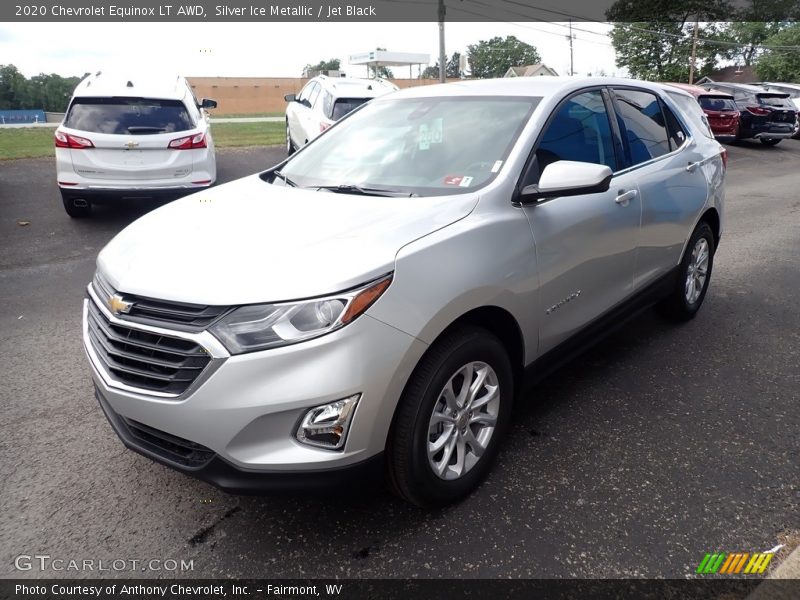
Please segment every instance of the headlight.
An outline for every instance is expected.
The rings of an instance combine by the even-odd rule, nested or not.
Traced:
[[[353,321],[378,299],[391,283],[392,275],[387,275],[360,288],[329,297],[290,303],[263,304],[243,306],[231,312],[211,328],[211,332],[221,341],[232,354],[251,352],[300,342],[327,334]]]

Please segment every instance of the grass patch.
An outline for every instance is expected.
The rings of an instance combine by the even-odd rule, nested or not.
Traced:
[[[24,158],[34,158],[50,156],[54,156],[54,136],[55,128],[48,127],[30,128],[0,128],[0,160]]]
[[[212,126],[213,137],[218,148],[233,147],[281,145],[285,143],[285,127],[283,122],[259,122],[255,123],[217,123]],[[29,128],[0,128],[0,160],[47,157],[54,156],[54,143],[53,139],[55,128],[47,127],[31,127]]]
[[[244,118],[267,117],[280,117],[284,116],[284,112],[251,113],[225,113],[209,112],[212,120],[216,118]]]

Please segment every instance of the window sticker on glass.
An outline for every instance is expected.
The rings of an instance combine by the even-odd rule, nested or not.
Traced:
[[[473,179],[473,177],[469,176],[464,176],[461,181],[459,185],[461,187],[469,187]]]
[[[418,132],[418,148],[421,150],[425,150],[429,149],[431,144],[441,144],[443,140],[443,117],[434,118],[430,123],[423,123],[419,125]]]
[[[447,175],[443,181],[444,185],[450,185],[457,186],[462,185],[462,181],[466,178],[464,176],[458,175]],[[471,182],[471,177],[469,178]]]
[[[497,173],[500,169],[502,167],[503,161],[501,160],[497,160],[492,167],[491,172],[493,173]]]

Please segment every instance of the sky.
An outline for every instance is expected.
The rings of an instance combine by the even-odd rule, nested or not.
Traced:
[[[135,71],[151,69],[178,73],[185,76],[276,77],[299,77],[305,65],[333,58],[341,58],[342,68],[349,76],[364,77],[366,68],[347,65],[348,56],[382,47],[392,51],[430,54],[433,65],[438,57],[438,23],[139,23],[0,23],[0,64],[14,64],[27,78],[42,73],[56,73],[64,76],[81,75],[94,70]],[[486,22],[482,23],[445,23],[445,36],[447,56],[457,51],[465,54],[468,45],[497,36],[513,35],[537,48],[544,63],[562,75],[569,74],[569,48],[566,24],[532,22],[520,23]],[[575,73],[579,75],[593,74],[624,75],[625,71],[614,65],[614,52],[606,33],[611,27],[600,23],[578,23],[573,44]],[[394,68],[395,77],[409,77],[408,68]]]

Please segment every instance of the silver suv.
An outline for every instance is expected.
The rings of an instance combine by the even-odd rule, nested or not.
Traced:
[[[84,340],[100,404],[125,445],[153,459],[234,492],[346,482],[370,469],[382,469],[397,494],[423,507],[453,502],[473,490],[490,469],[510,420],[512,406],[525,374],[539,374],[647,305],[658,303],[665,313],[679,320],[693,318],[704,301],[722,228],[726,153],[656,85],[621,79],[521,78],[419,87],[374,100],[273,169],[179,200],[149,213],[125,229],[101,251],[84,306]]]

